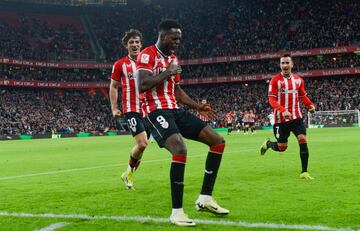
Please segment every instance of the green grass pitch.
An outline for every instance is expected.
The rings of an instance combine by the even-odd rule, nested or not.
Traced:
[[[120,179],[120,175],[126,168],[130,150],[134,142],[131,136],[117,136],[115,137],[102,137],[8,141],[0,141],[0,214],[0,231],[19,230],[23,231],[40,229],[56,223],[65,222],[70,224],[55,230],[63,231],[76,230],[183,230],[184,228],[173,226],[166,222],[141,221],[141,217],[163,218],[168,219],[171,209],[169,178],[170,155],[165,149],[159,149],[156,143],[151,143],[144,154],[143,160],[135,177],[135,191],[126,190]],[[273,230],[281,225],[300,225],[298,229],[306,229],[306,225],[313,226],[317,225],[351,229],[360,229],[360,128],[355,128],[308,129],[308,139],[310,154],[309,171],[316,180],[308,181],[299,179],[300,167],[299,149],[294,136],[290,137],[288,150],[281,154],[269,150],[264,157],[259,155],[259,147],[266,137],[274,138],[271,131],[259,131],[254,135],[246,135],[234,132],[230,135],[222,134],[227,142],[223,159],[213,194],[218,203],[232,212],[226,217],[217,217],[213,214],[195,212],[194,204],[201,187],[205,160],[208,149],[205,145],[196,142],[186,141],[188,148],[188,160],[185,176],[184,209],[190,218],[219,222],[215,224],[198,224],[194,230]],[[140,216],[139,221],[125,220],[48,217],[23,217],[4,214],[7,213],[50,214],[101,216],[120,216],[127,217]],[[247,222],[251,224],[266,223],[276,225],[272,228],[266,227],[254,228],[220,224],[222,222]],[[285,226],[283,230],[290,230],[291,226]]]

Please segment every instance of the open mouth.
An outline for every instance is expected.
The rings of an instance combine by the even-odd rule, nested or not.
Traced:
[[[136,51],[138,51],[138,48],[134,47],[132,47],[131,50],[135,52]]]

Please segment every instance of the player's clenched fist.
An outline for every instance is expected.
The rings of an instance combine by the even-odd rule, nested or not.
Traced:
[[[169,65],[167,69],[167,71],[168,71],[170,75],[174,75],[179,74],[182,72],[181,66],[176,64],[174,64],[174,60],[172,60],[169,64]]]
[[[314,113],[316,109],[314,105],[310,105],[308,110],[309,110],[310,113]]]
[[[282,113],[283,117],[287,120],[291,118],[292,114],[290,112],[286,111]]]

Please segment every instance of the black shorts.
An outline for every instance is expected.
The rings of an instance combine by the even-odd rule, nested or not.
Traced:
[[[160,147],[164,147],[167,138],[176,133],[180,133],[184,137],[188,139],[197,140],[199,135],[201,131],[207,124],[196,116],[187,111],[180,109],[158,109],[148,114],[144,119],[145,126],[148,127],[154,138],[157,142]]]
[[[146,131],[147,133],[148,138],[149,136],[149,134],[146,129],[144,125],[143,119],[140,113],[133,112],[129,112],[124,114],[125,119],[127,123],[129,129],[133,137],[134,137],[142,132]]]
[[[279,143],[287,143],[288,141],[288,137],[290,136],[290,132],[293,132],[294,135],[297,136],[301,134],[306,135],[306,128],[303,122],[303,118],[300,118],[286,122],[275,124],[274,123],[273,130],[275,137]]]
[[[227,123],[227,127],[233,127],[233,124],[231,123]]]

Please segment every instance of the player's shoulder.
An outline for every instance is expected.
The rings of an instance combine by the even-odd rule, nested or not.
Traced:
[[[124,63],[129,60],[128,56],[126,56],[118,60],[114,63],[114,66],[120,66]]]
[[[154,54],[156,53],[156,49],[155,45],[150,45],[152,46],[149,46],[143,49],[140,53],[140,55],[143,54]]]
[[[302,80],[303,78],[300,76],[296,74],[292,73],[293,77],[295,80],[298,79]]]
[[[277,82],[277,81],[282,79],[283,78],[281,74],[282,73],[277,73],[279,74],[275,74],[271,79],[270,83],[272,83]]]

